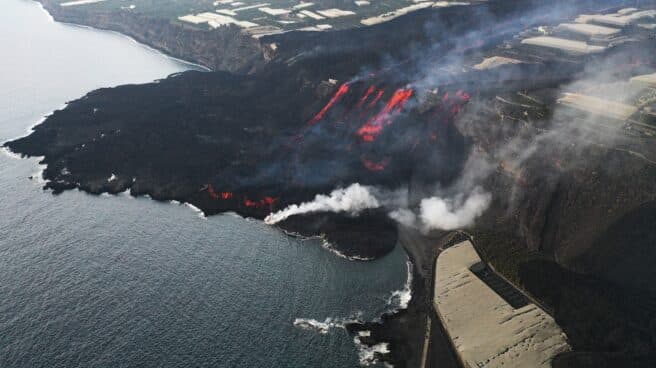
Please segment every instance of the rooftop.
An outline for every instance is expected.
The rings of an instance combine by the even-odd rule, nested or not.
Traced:
[[[521,41],[522,44],[555,49],[568,53],[577,54],[593,54],[603,52],[606,48],[602,46],[590,45],[586,43],[586,42],[548,36],[541,36],[539,37],[528,38]]]
[[[297,30],[323,31],[329,29],[345,29],[372,25],[389,21],[403,15],[422,9],[433,7],[465,6],[484,0],[474,0],[470,2],[449,1],[385,0],[368,1],[364,0],[343,1],[338,3],[328,0],[277,0],[273,2],[265,0],[221,0],[210,2],[203,0],[150,1],[110,0],[55,0],[63,7],[73,7],[77,10],[91,11],[131,12],[167,18],[187,25],[204,29],[210,29],[228,25],[236,25],[254,37]]]
[[[642,87],[652,88],[656,88],[656,73],[652,74],[642,75],[631,78],[630,83],[637,86]]]
[[[534,304],[519,303],[522,307],[515,309],[473,272],[485,269],[485,267],[470,241],[466,241],[449,248],[441,253],[436,262],[435,298],[434,305],[462,361],[469,367],[550,367],[551,360],[558,354],[570,350],[566,336],[551,316]]]
[[[634,106],[587,95],[575,93],[566,93],[558,101],[559,104],[579,110],[590,114],[603,116],[614,120],[625,121],[627,120],[638,111],[638,108]]]

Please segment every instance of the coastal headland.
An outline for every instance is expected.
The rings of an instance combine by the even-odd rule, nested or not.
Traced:
[[[650,365],[654,355],[654,305],[653,267],[649,267],[656,254],[648,242],[655,237],[645,221],[654,217],[656,166],[653,119],[654,89],[647,76],[656,71],[656,38],[647,25],[656,22],[651,10],[626,10],[622,1],[559,2],[550,12],[535,1],[492,1],[465,6],[423,9],[374,26],[323,32],[288,32],[254,38],[225,26],[211,31],[183,30],[176,23],[127,18],[79,18],[79,23],[122,32],[169,54],[223,71],[183,73],[149,84],[95,90],[55,112],[26,137],[5,144],[11,151],[28,156],[43,156],[45,188],[57,193],[75,188],[94,194],[121,192],[189,203],[209,215],[230,212],[259,219],[294,205],[312,202],[318,196],[355,183],[387,193],[405,193],[404,209],[417,210],[423,198],[439,193],[456,197],[472,183],[490,193],[490,206],[473,222],[440,231],[414,226],[399,231],[388,215],[389,206],[399,206],[392,196],[363,212],[319,210],[290,217],[277,225],[304,236],[323,235],[340,252],[352,258],[373,259],[386,255],[399,240],[413,261],[412,299],[405,310],[382,317],[382,322],[349,325],[350,332],[372,331],[359,339],[368,346],[388,341],[391,351],[380,358],[398,367],[455,361],[432,309],[433,265],[438,253],[463,235],[449,230],[464,228],[474,237],[482,260],[549,308],[567,336],[573,350],[556,357],[554,366],[593,366],[598,363]],[[65,10],[53,10],[54,19],[76,22]],[[272,54],[261,45],[277,45]],[[239,48],[229,61],[230,47]],[[50,11],[55,2],[43,1]],[[149,33],[155,25],[163,31]]]

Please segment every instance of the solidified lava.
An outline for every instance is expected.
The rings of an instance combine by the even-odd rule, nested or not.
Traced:
[[[381,210],[368,210],[356,217],[346,216],[339,214],[323,212],[299,216],[292,216],[278,225],[290,232],[309,237],[324,233],[323,240],[328,241],[328,246],[333,246],[343,256],[360,260],[376,259],[392,251],[397,243],[398,236],[394,222]],[[345,248],[344,244],[349,244]]]
[[[258,141],[249,147],[249,160],[240,160],[247,165],[232,165],[220,175],[213,177],[207,186],[207,195],[211,201],[210,205],[218,211],[229,208],[253,217],[264,217],[271,211],[279,210],[290,204],[310,200],[316,193],[329,192],[338,183],[347,184],[358,182],[362,184],[395,187],[417,179],[431,182],[438,181],[448,182],[456,175],[463,161],[465,147],[451,121],[471,97],[460,89],[444,93],[444,99],[431,102],[419,101],[416,91],[400,80],[395,85],[386,80],[387,74],[378,73],[369,79],[343,82],[326,96],[327,102],[313,101],[318,110],[308,124],[297,124],[297,128],[271,132],[266,138],[266,145]],[[423,165],[443,160],[443,165],[433,165],[428,171]],[[386,95],[382,85],[390,86],[393,93]],[[295,138],[290,142],[282,132]],[[421,112],[415,107],[421,104],[425,105]],[[447,137],[438,141],[437,136]]]

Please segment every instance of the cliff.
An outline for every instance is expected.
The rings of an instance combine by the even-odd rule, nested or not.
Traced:
[[[74,7],[62,7],[52,0],[38,0],[56,21],[88,26],[99,29],[118,32],[131,37],[140,42],[174,57],[201,65],[214,70],[222,70],[237,73],[248,73],[256,70],[266,63],[265,55],[271,51],[263,47],[258,40],[242,33],[237,26],[226,26],[211,30],[198,29],[164,18],[148,16],[130,11],[118,10],[110,12],[102,12],[98,11],[90,12]]]

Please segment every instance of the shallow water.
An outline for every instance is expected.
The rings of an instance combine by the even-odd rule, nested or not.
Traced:
[[[351,315],[370,320],[389,308],[388,301],[394,290],[402,289],[407,279],[406,256],[398,249],[379,261],[364,263],[347,261],[322,248],[318,240],[295,240],[260,222],[227,215],[203,219],[186,206],[120,196],[93,196],[74,191],[55,196],[41,190],[41,182],[27,178],[40,170],[36,159],[19,159],[0,154],[0,352],[0,367],[130,367],[134,366],[201,367],[357,367],[359,360],[357,347],[342,328],[329,328],[326,333],[293,325],[299,317],[324,322],[330,316],[334,326]],[[6,0],[0,13],[0,48],[6,50],[0,73],[0,142],[20,136],[45,115],[93,89],[128,83],[142,83],[191,68],[118,35],[55,23],[36,3],[20,0]]]

